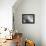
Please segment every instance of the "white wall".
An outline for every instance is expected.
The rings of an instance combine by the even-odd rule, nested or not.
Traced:
[[[42,42],[42,46],[46,46],[46,0],[42,0],[41,3],[41,34]]]
[[[18,8],[16,9],[12,9],[14,10],[14,14],[15,18],[14,17],[15,21],[15,28],[16,30],[17,28],[18,32],[22,32],[23,33],[25,38],[28,37],[26,38],[31,39],[35,41],[36,45],[37,46],[41,46],[41,14],[40,16],[41,12],[41,1],[39,0],[23,0],[22,4],[21,2]],[[35,14],[35,24],[22,24],[22,14]],[[15,5],[14,4],[14,6],[15,6]]]
[[[15,0],[0,0],[0,27],[6,27],[10,29],[12,28],[12,8],[13,4],[17,1]]]

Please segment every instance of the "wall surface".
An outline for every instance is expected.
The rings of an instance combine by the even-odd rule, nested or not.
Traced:
[[[18,32],[22,32],[25,39],[26,38],[31,39],[35,41],[36,46],[41,46],[41,1],[39,0],[23,0],[23,3],[22,1],[16,10],[16,8],[14,9],[13,7],[14,17],[14,21],[15,19],[14,25],[15,23],[15,29],[19,30],[18,31]],[[22,14],[35,14],[35,24],[22,24]],[[15,5],[14,5],[15,7],[17,6]]]
[[[42,46],[46,46],[46,0],[42,0],[41,3],[41,37],[42,39],[41,38],[42,42]]]
[[[0,27],[6,27],[10,29],[12,28],[12,8],[13,4],[17,1],[15,0],[0,0]]]

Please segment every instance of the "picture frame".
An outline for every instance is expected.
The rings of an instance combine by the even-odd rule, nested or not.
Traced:
[[[35,22],[35,14],[22,14],[22,24],[34,24]]]

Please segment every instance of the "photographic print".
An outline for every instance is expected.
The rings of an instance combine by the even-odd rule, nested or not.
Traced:
[[[27,23],[34,24],[35,22],[35,14],[22,14],[22,23],[25,24],[29,24]]]

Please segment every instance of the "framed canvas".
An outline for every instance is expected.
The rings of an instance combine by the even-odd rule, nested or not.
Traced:
[[[35,22],[35,14],[22,14],[22,24],[34,24]]]

